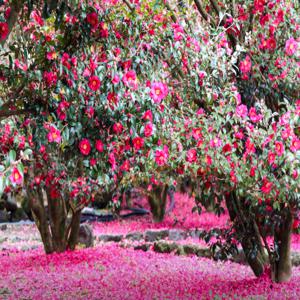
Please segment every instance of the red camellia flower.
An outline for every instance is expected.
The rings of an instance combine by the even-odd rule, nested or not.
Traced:
[[[93,77],[92,75],[89,79],[88,85],[89,87],[92,91],[96,91],[99,90],[99,89],[101,85],[101,81],[100,81],[99,77],[94,75]]]
[[[186,156],[186,160],[191,163],[195,162],[197,159],[197,151],[194,149],[190,149],[189,151],[188,149]]]
[[[284,152],[284,146],[282,142],[276,141],[275,142],[275,147],[276,153],[278,156],[282,156]]]
[[[84,155],[89,155],[89,154],[91,150],[91,145],[89,140],[87,139],[82,139],[79,144],[79,148],[81,153]]]
[[[231,152],[232,148],[230,144],[228,144],[228,143],[224,145],[222,149],[222,152],[225,153]]]
[[[255,176],[255,174],[257,167],[253,166],[252,168],[251,166],[250,172],[250,176],[253,177]]]
[[[242,73],[245,74],[249,73],[251,70],[252,65],[250,57],[247,55],[245,59],[241,61],[239,66]]]
[[[8,37],[9,29],[8,24],[5,22],[0,22],[0,40],[2,40],[6,39],[7,35]]]
[[[153,119],[153,115],[151,110],[147,110],[147,112],[146,110],[142,117],[143,120],[152,122]]]
[[[115,123],[113,126],[113,131],[117,134],[118,134],[122,133],[123,129],[123,125],[120,123]]]
[[[153,131],[153,125],[152,123],[148,123],[145,125],[144,132],[145,137],[150,137],[152,135]]]
[[[57,77],[56,73],[52,72],[49,72],[45,71],[43,75],[44,81],[45,79],[46,84],[48,87],[52,87],[56,85],[57,81]]]
[[[10,176],[10,181],[14,184],[21,184],[23,180],[23,177],[19,171],[16,167],[14,167]]]
[[[270,151],[268,154],[268,161],[270,165],[274,165],[273,164],[275,161],[276,157],[274,153]]]
[[[93,29],[98,27],[99,22],[98,20],[98,16],[96,12],[92,12],[92,13],[87,14],[87,21],[91,26]]]
[[[101,153],[101,151],[102,153],[104,149],[104,145],[102,141],[101,140],[97,140],[95,144],[95,147],[97,151]]]
[[[265,194],[269,194],[271,192],[273,185],[273,184],[274,183],[270,182],[265,178],[264,180],[263,178],[263,184],[261,188],[261,191]]]
[[[133,146],[136,150],[140,150],[144,145],[144,141],[143,138],[139,137],[135,137],[132,141],[133,142]]]

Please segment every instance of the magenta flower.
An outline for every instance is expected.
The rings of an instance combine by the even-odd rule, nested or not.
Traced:
[[[79,144],[79,149],[82,154],[86,156],[89,155],[89,154],[91,150],[91,145],[89,140],[87,139],[82,139]]]
[[[276,141],[275,142],[275,147],[276,153],[278,156],[282,156],[284,152],[285,148],[284,150],[284,146],[282,142]]]
[[[293,38],[291,38],[287,40],[285,46],[285,53],[290,56],[294,55],[294,54],[297,50],[298,49],[298,45],[297,41]]]
[[[47,134],[47,138],[49,142],[53,142],[60,143],[61,139],[61,134],[59,130],[52,126],[51,126],[49,130],[49,133]]]
[[[159,104],[162,100],[166,98],[168,94],[168,86],[161,82],[153,82],[151,86],[150,95],[154,102],[155,103]]]
[[[194,149],[190,149],[189,151],[188,149],[186,156],[186,160],[191,163],[195,162],[197,159],[197,151]]]
[[[9,28],[7,23],[5,22],[0,22],[0,40],[2,40],[6,39],[7,36],[9,32]]]
[[[240,71],[244,74],[246,74],[250,72],[251,70],[252,65],[250,57],[247,55],[245,59],[241,61],[239,67],[240,67]]]
[[[123,75],[122,80],[125,86],[135,89],[137,89],[137,79],[136,74],[134,70],[131,70],[129,71]]]
[[[23,178],[22,174],[19,171],[16,167],[14,167],[11,174],[9,178],[10,178],[10,181],[14,184],[22,184]]]
[[[166,164],[168,159],[168,153],[166,151],[162,150],[156,150],[155,155],[155,161],[158,166],[162,166]]]
[[[246,118],[248,114],[248,110],[246,105],[243,104],[236,107],[236,115],[241,118]]]
[[[148,123],[145,125],[144,132],[145,137],[150,137],[152,135],[153,131],[153,125],[152,123]]]

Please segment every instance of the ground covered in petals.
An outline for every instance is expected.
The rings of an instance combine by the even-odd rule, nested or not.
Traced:
[[[294,268],[294,274],[290,283],[278,285],[270,282],[267,276],[259,279],[255,279],[248,267],[232,263],[218,263],[204,258],[169,255],[123,249],[115,245],[108,245],[104,247],[98,247],[91,249],[79,250],[72,253],[56,254],[47,256],[40,250],[36,250],[24,252],[2,252],[0,258],[0,299],[7,299],[212,299],[218,295],[222,299],[229,299],[235,297],[239,299],[297,299],[300,292],[300,268]]]
[[[102,243],[98,241],[94,248],[78,250],[61,254],[45,255],[43,251],[38,233],[34,225],[9,225],[0,234],[0,299],[33,299],[74,299],[165,299],[299,299],[300,291],[300,267],[293,267],[293,277],[289,283],[280,285],[272,283],[266,275],[259,279],[255,278],[249,267],[231,262],[217,262],[194,255],[186,256],[180,256],[173,254],[162,254],[154,252],[152,247],[148,252],[122,247],[122,243]],[[187,230],[196,229],[206,229],[226,226],[229,217],[225,214],[219,218],[213,214],[206,212],[200,215],[190,213],[194,203],[192,198],[176,194],[176,205],[174,211],[166,216],[164,222],[157,224],[153,223],[150,215],[130,218],[106,223],[92,223],[96,237],[102,234],[127,234],[131,232],[144,232],[150,229],[169,229],[173,228]],[[294,234],[292,238],[292,251],[300,251],[300,235]],[[196,243],[195,239],[190,238],[177,243]]]

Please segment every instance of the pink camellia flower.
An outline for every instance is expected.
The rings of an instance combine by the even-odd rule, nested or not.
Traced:
[[[95,147],[97,151],[101,153],[102,152],[104,151],[104,145],[102,141],[100,140],[96,140]]]
[[[118,84],[120,81],[120,79],[119,75],[115,75],[112,80],[113,85],[114,84]]]
[[[273,165],[275,161],[276,157],[275,153],[274,153],[270,151],[268,154],[268,161],[270,165]]]
[[[273,185],[273,183],[269,181],[265,178],[264,180],[263,178],[263,186],[262,184],[261,191],[265,194],[269,194],[271,192]]]
[[[90,24],[93,29],[98,27],[99,23],[98,18],[98,16],[96,12],[92,12],[92,13],[87,14],[87,18],[86,18],[88,23]]]
[[[236,115],[239,117],[243,119],[247,117],[248,114],[248,110],[246,105],[242,104],[236,107]]]
[[[251,70],[252,65],[251,60],[248,54],[245,59],[241,61],[239,66],[240,70],[243,74],[246,74],[250,72]]]
[[[143,115],[142,118],[143,120],[152,122],[153,120],[153,115],[151,110],[147,110]]]
[[[260,121],[263,117],[261,114],[257,114],[256,109],[253,107],[251,107],[249,111],[249,115],[250,119],[253,123],[256,123]]]
[[[298,137],[293,137],[292,141],[291,142],[290,150],[293,152],[295,152],[299,150],[300,150],[300,139],[296,138]]]
[[[205,157],[205,161],[208,166],[212,165],[212,159],[210,155],[206,155]]]
[[[82,139],[79,144],[79,149],[82,154],[86,156],[89,155],[89,154],[91,150],[91,145],[89,140],[87,139]]]
[[[22,175],[16,167],[14,167],[9,178],[10,178],[10,181],[14,184],[22,184],[23,180],[23,176]]]
[[[6,39],[7,35],[8,37],[9,29],[8,24],[5,22],[0,22],[0,40],[2,40]]]
[[[192,135],[195,140],[200,140],[198,139],[202,138],[202,129],[200,128],[193,128],[192,131]]]
[[[125,86],[135,89],[137,88],[137,79],[136,74],[134,70],[131,70],[127,72],[123,75],[122,80]]]
[[[294,54],[297,50],[298,49],[298,45],[297,41],[293,38],[291,38],[287,40],[285,46],[285,53],[290,56],[294,55]]]
[[[282,156],[284,152],[285,148],[284,150],[284,146],[282,142],[276,141],[275,142],[275,149],[276,153],[278,156]]]
[[[60,143],[61,141],[61,134],[59,130],[52,126],[49,129],[49,133],[47,134],[47,138],[49,142],[53,142]]]
[[[56,73],[52,72],[49,72],[45,71],[43,75],[43,77],[45,81],[47,86],[49,87],[53,87],[57,82],[57,77]]]
[[[222,142],[220,138],[216,137],[214,139],[210,140],[209,145],[210,143],[210,147],[215,148],[220,147],[222,144]]]
[[[121,171],[128,172],[130,169],[130,164],[129,160],[125,160],[121,166],[120,169]]]
[[[32,11],[31,16],[38,25],[42,26],[44,25],[44,21],[43,19],[37,10],[33,10],[35,11]]]
[[[168,94],[168,86],[161,82],[153,82],[151,86],[150,95],[154,102],[159,104],[162,100],[166,98]]]
[[[113,131],[117,134],[118,134],[122,133],[123,129],[123,125],[120,123],[115,123],[113,126]]]
[[[135,137],[132,141],[134,149],[138,151],[138,150],[142,149],[144,145],[144,141],[143,138],[139,137]]]
[[[191,163],[195,162],[197,159],[197,151],[195,149],[191,149],[187,151],[186,156],[186,160]]]
[[[145,125],[144,132],[145,137],[150,137],[152,135],[153,131],[153,125],[152,123],[148,123]]]
[[[88,84],[89,88],[93,91],[96,91],[100,89],[101,83],[101,82],[98,76],[94,75],[90,77],[89,80]]]
[[[295,179],[295,181],[298,177],[298,171],[297,170],[293,170],[292,175],[293,179]]]
[[[168,159],[168,153],[166,151],[162,150],[156,150],[155,155],[155,161],[158,166],[162,166],[166,164]]]

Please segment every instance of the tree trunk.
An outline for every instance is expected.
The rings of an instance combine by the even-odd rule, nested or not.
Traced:
[[[293,217],[289,209],[286,209],[283,213],[282,218],[283,216],[283,222],[280,227],[275,233],[274,238],[275,245],[278,244],[278,255],[279,255],[278,259],[274,261],[272,268],[272,280],[279,283],[289,281],[292,274],[292,266],[290,252],[291,243],[292,229],[293,221]]]
[[[247,217],[244,216],[245,211],[242,206],[243,206],[241,202],[236,197],[235,192],[231,192],[230,194],[225,197],[226,201],[226,205],[230,216],[231,221],[234,222],[236,231],[239,236],[242,236],[241,243],[247,261],[253,272],[257,277],[261,276],[264,272],[267,259],[262,245],[261,238],[256,227],[255,221],[247,213]]]
[[[68,241],[68,249],[73,250],[74,250],[77,244],[78,240],[78,236],[79,232],[80,224],[81,211],[77,211],[79,212],[75,212],[72,217],[70,227],[70,233],[68,237],[66,238]]]
[[[48,217],[45,208],[43,204],[43,199],[41,198],[42,194],[41,190],[38,190],[40,191],[36,193],[27,191],[29,198],[29,205],[31,209],[33,216],[35,222],[37,226],[40,233],[41,237],[44,247],[45,253],[49,254],[55,251],[54,250],[52,238],[48,223]]]
[[[56,199],[52,199],[51,200],[49,191],[47,191],[47,196],[49,219],[51,231],[53,242],[54,251],[57,252],[63,252],[66,250],[67,244],[65,237],[65,233],[67,224],[67,212],[65,204],[65,200],[61,198]]]
[[[153,217],[154,222],[158,223],[163,221],[165,214],[167,198],[167,194],[168,188],[167,186],[162,186],[164,187],[156,186],[158,187],[154,187],[152,192],[151,193],[148,197],[148,199]]]

